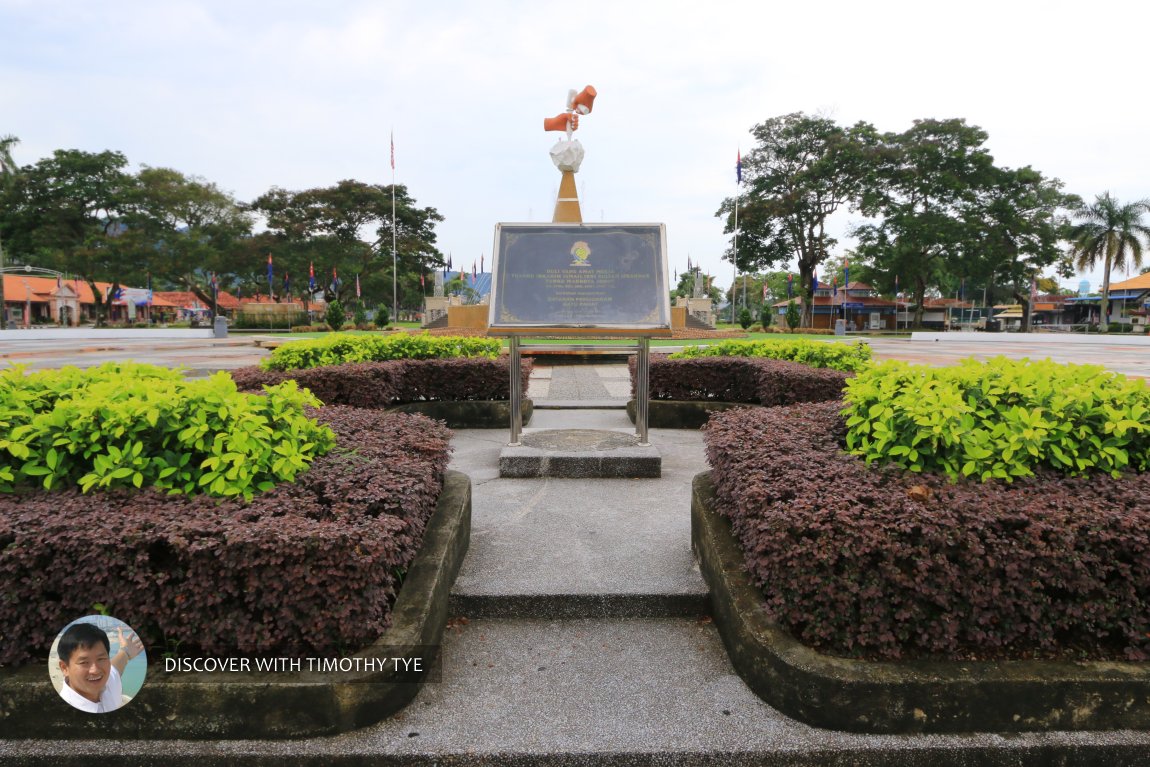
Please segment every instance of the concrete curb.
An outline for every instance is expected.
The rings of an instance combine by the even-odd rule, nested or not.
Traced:
[[[648,428],[669,429],[698,429],[703,427],[714,413],[742,407],[761,407],[754,403],[704,401],[650,400],[648,404]],[[626,408],[629,419],[634,423],[637,416],[636,400],[632,399],[627,402]]]
[[[695,476],[692,485],[692,545],[712,596],[713,616],[733,666],[750,688],[771,706],[798,720],[819,727],[866,733],[1030,732],[1150,729],[1150,663],[1029,661],[969,662],[938,661],[868,662],[826,656],[804,646],[766,618],[761,593],[750,583],[741,549],[732,534],[729,521],[714,510],[714,490],[708,471]]]
[[[701,617],[709,614],[708,594],[669,593],[665,594],[501,594],[495,595],[453,594],[450,604],[451,614],[473,618],[574,620],[579,619],[615,619]]]
[[[148,679],[130,704],[113,713],[96,717],[73,709],[54,691],[41,664],[0,676],[0,736],[38,739],[119,738],[200,739],[297,738],[340,733],[377,722],[406,706],[418,692],[427,675],[404,675],[391,671],[341,674],[336,681],[329,675],[308,672],[165,674],[161,658],[150,663]],[[427,657],[436,654],[447,622],[449,593],[468,548],[471,516],[471,483],[466,474],[448,470],[435,512],[429,521],[422,548],[407,573],[402,590],[392,610],[392,625],[373,646],[347,655],[362,658],[388,658],[400,653]]]
[[[419,413],[434,419],[444,421],[449,428],[458,429],[510,429],[510,403],[506,401],[455,401],[437,400],[402,404],[387,408],[387,412]],[[530,421],[534,408],[532,400],[524,398],[522,402],[522,424],[527,425]]]

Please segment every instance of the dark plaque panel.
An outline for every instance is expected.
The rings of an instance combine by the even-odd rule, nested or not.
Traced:
[[[667,282],[664,227],[660,225],[537,225],[499,224],[496,229],[490,321],[493,330],[524,328],[612,328],[640,330],[670,328],[669,288]]]

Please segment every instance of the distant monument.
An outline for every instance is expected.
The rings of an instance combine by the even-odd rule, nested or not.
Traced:
[[[550,150],[552,161],[561,172],[562,177],[553,217],[553,223],[582,223],[581,209],[578,200],[574,176],[578,171],[584,156],[583,146],[577,139],[572,141],[571,136],[578,127],[580,115],[590,114],[597,92],[593,86],[588,85],[578,93],[573,89],[569,90],[566,107],[566,111],[554,117],[544,119],[544,131],[562,131],[566,133],[566,140],[560,140]]]

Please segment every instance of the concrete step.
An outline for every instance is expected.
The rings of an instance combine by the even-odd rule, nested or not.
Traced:
[[[180,742],[154,741],[7,741],[0,750],[0,765],[53,765],[124,764],[171,767],[187,765],[327,765],[363,767],[373,765],[589,766],[593,765],[770,766],[804,767],[890,765],[941,767],[948,765],[1140,765],[1150,751],[1150,734],[1128,732],[1027,734],[1023,735],[875,736],[816,729],[781,715],[758,699],[731,669],[716,630],[705,618],[650,620],[474,620],[454,622],[442,644],[442,681],[426,685],[408,707],[384,722],[338,736],[297,741]]]
[[[452,468],[468,473],[473,482],[471,545],[452,592],[453,603],[462,615],[548,617],[644,617],[703,613],[707,592],[690,549],[690,486],[694,474],[704,469],[701,432],[651,430],[651,441],[662,457],[661,477],[653,479],[515,479],[498,477],[499,455],[506,442],[507,432],[456,431]],[[537,411],[525,434],[544,429],[605,429],[634,434],[624,411]]]

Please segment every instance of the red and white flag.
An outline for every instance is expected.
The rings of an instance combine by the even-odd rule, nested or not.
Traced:
[[[391,168],[394,172],[395,168],[395,156],[394,137],[394,133],[392,130],[390,138],[390,160]]]
[[[356,279],[356,294],[357,298],[361,298],[361,292],[359,275],[357,272]]]

